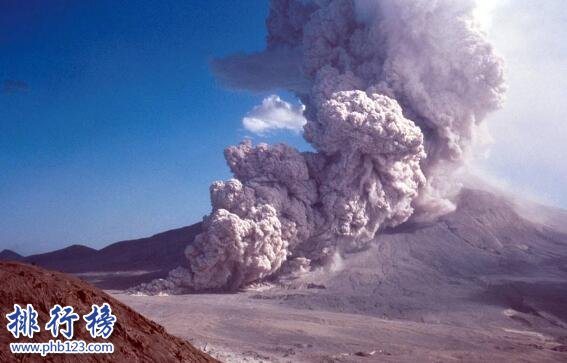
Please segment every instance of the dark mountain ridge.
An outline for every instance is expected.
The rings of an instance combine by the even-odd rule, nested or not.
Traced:
[[[98,250],[82,245],[74,245],[46,253],[32,255],[24,257],[5,249],[0,256],[0,261],[4,260],[19,261],[57,271],[75,274],[103,288],[124,288],[141,281],[145,281],[166,276],[169,271],[185,263],[184,249],[195,237],[201,230],[201,222],[193,225],[159,233],[150,237],[116,242]]]
[[[25,257],[13,251],[8,249],[5,249],[0,252],[0,261],[19,261],[21,260]]]

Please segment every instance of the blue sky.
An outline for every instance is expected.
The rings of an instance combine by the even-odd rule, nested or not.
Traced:
[[[213,2],[149,1],[123,2],[98,0],[85,2],[51,1],[1,2],[0,9],[0,81],[15,80],[26,82],[24,89],[3,90],[0,95],[0,248],[10,248],[22,253],[38,252],[75,243],[100,246],[117,240],[143,236],[196,222],[209,211],[208,185],[214,180],[230,177],[222,153],[225,146],[236,143],[248,134],[241,128],[241,118],[266,95],[226,91],[216,83],[209,71],[209,59],[240,51],[258,50],[264,48],[264,20],[269,8],[265,2],[231,1]],[[269,139],[296,139],[293,135],[283,134]]]
[[[118,240],[141,237],[196,222],[210,211],[208,187],[211,181],[230,177],[221,150],[251,134],[242,128],[242,118],[267,95],[225,90],[213,80],[208,64],[211,59],[237,52],[247,52],[264,49],[266,1],[71,1],[11,0],[0,2],[0,187],[0,249],[9,248],[24,254],[40,252],[76,243],[99,247]],[[533,11],[535,2],[506,2],[496,13],[491,36],[505,48],[503,54],[512,56],[510,108],[490,117],[496,122],[495,143],[490,159],[479,164],[481,169],[518,190],[539,196],[555,205],[567,207],[567,198],[562,180],[567,180],[567,167],[562,155],[550,159],[537,150],[527,153],[524,146],[532,135],[533,115],[524,110],[527,100],[534,100],[534,94],[525,94],[526,84],[541,85],[541,94],[547,94],[549,72],[537,73],[544,55],[549,61],[548,47],[563,47],[556,30],[540,27],[532,42],[542,43],[540,38],[556,37],[540,53],[527,56],[522,42],[510,44],[509,37],[522,37],[518,29],[524,26],[506,15],[512,6],[520,19]],[[565,152],[564,132],[560,122],[567,106],[559,106],[547,99],[552,107],[542,106],[537,123],[549,134],[540,144],[552,146],[551,153]],[[291,132],[279,132],[257,139],[269,142],[285,141],[301,148],[306,148],[300,136]],[[565,53],[552,54],[559,72],[565,71]],[[558,85],[550,91],[557,100],[565,100],[565,87]],[[563,23],[565,12],[547,9],[559,13],[544,26]],[[508,137],[510,129],[522,130],[511,143]],[[293,100],[288,93],[276,92],[286,100]],[[541,12],[529,16],[548,16]]]

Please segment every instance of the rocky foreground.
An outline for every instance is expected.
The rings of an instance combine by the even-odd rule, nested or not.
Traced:
[[[53,272],[18,262],[0,262],[0,312],[2,323],[0,331],[0,362],[145,362],[218,362],[184,340],[168,334],[163,327],[141,315],[102,291],[81,280],[62,273]],[[114,344],[114,354],[53,354],[43,357],[37,354],[12,354],[9,349],[9,342],[48,342],[52,337],[49,331],[44,330],[44,326],[49,319],[49,310],[56,304],[72,306],[80,316],[89,312],[92,304],[100,305],[106,302],[111,306],[112,312],[117,318],[112,335],[106,340],[92,338],[86,330],[82,321],[76,321],[74,339],[89,342],[110,342]],[[34,334],[32,339],[21,337],[17,340],[6,330],[7,319],[5,315],[12,312],[14,303],[23,306],[30,303],[37,311],[41,332]]]

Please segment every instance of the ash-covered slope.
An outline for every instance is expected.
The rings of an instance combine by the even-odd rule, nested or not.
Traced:
[[[512,202],[489,192],[465,189],[461,192],[456,211],[429,225],[408,225],[380,234],[368,250],[346,256],[329,269],[306,275],[289,283],[285,290],[274,289],[257,297],[265,299],[281,299],[283,303],[298,307],[357,313],[390,318],[407,318],[418,321],[448,323],[471,322],[483,324],[496,318],[517,319],[533,328],[537,326],[566,336],[567,320],[567,236],[540,224],[526,220],[517,213]],[[495,309],[500,312],[486,321],[487,312]]]
[[[16,341],[6,329],[0,329],[0,362],[32,362],[36,361],[57,362],[169,362],[177,361],[190,362],[217,362],[216,360],[198,350],[186,341],[168,334],[163,327],[147,319],[105,293],[80,280],[64,274],[48,271],[25,264],[13,262],[0,262],[0,279],[2,286],[0,293],[0,313],[3,317],[10,312],[14,304],[26,305],[31,303],[38,312],[38,322],[42,328],[49,318],[49,310],[56,304],[72,306],[79,315],[87,314],[91,309],[91,305],[109,303],[113,313],[117,318],[113,334],[106,340],[114,344],[114,354],[53,354],[42,358],[37,355],[27,354],[12,355],[7,349],[8,343]],[[89,342],[102,340],[91,338],[81,321],[75,323],[74,339]],[[50,332],[43,329],[31,339],[21,337],[18,341],[48,342],[52,337]]]

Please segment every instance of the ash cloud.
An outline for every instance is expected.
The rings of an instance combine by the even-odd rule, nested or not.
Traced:
[[[269,91],[275,89],[304,90],[308,90],[309,86],[309,82],[303,75],[301,69],[301,54],[298,49],[290,49],[286,47],[267,50],[263,52],[250,54],[237,54],[221,59],[213,60],[210,65],[212,71],[215,75],[218,81],[227,88],[236,89],[245,89],[256,92]]]
[[[225,156],[235,179],[211,185],[212,214],[204,219],[204,231],[187,249],[188,267],[175,271],[175,285],[192,290],[233,289],[270,276],[307,269],[311,266],[330,263],[340,253],[363,248],[383,228],[396,226],[409,220],[429,218],[451,210],[452,204],[447,197],[453,186],[447,180],[466,158],[476,129],[488,113],[500,107],[504,93],[503,66],[474,19],[475,2],[446,0],[320,0],[273,0],[267,22],[267,49],[261,53],[231,57],[216,62],[212,70],[228,85],[252,90],[282,88],[293,91],[305,106],[304,136],[316,152],[300,152],[286,145],[252,145],[249,141],[227,148]]]

